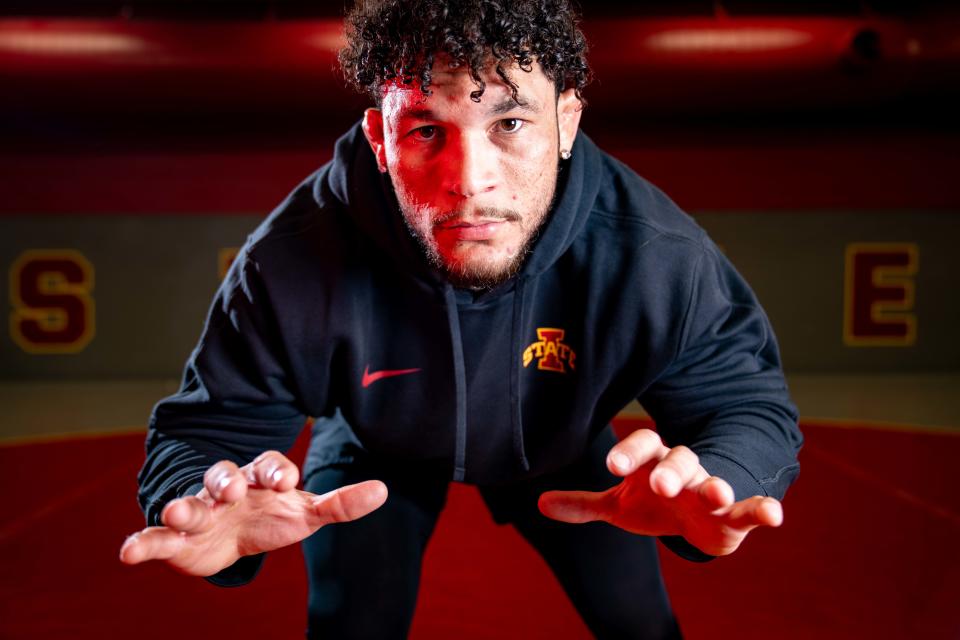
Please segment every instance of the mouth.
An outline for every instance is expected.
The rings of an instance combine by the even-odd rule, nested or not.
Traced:
[[[492,239],[508,221],[503,219],[487,220],[489,219],[472,220],[454,219],[440,224],[435,227],[437,233],[460,240],[480,241]]]
[[[522,219],[517,211],[493,207],[482,207],[469,212],[463,211],[452,211],[436,219],[434,223],[434,233],[438,236],[442,236],[449,241],[489,241],[494,239],[500,231],[505,229],[511,223],[520,223]]]

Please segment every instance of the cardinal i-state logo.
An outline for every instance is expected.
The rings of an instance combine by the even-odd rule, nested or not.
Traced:
[[[523,365],[525,369],[534,359],[538,359],[537,369],[565,373],[568,366],[570,370],[575,370],[576,353],[563,340],[566,330],[557,328],[537,328],[537,335],[539,340],[527,346],[523,353]]]

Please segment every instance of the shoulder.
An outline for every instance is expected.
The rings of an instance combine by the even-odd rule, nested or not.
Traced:
[[[324,166],[306,178],[290,192],[280,204],[249,234],[241,251],[245,256],[256,261],[273,261],[284,255],[293,257],[306,250],[315,256],[333,250],[345,241],[348,230],[342,204],[326,192],[325,177],[328,167]]]
[[[633,262],[636,268],[646,270],[654,266],[660,274],[667,269],[687,272],[709,252],[712,245],[706,233],[696,222],[659,188],[611,155],[591,144],[598,160],[595,165],[599,170],[600,187],[592,206],[587,224],[580,239],[591,256],[606,255],[608,260]]]
[[[350,254],[351,240],[355,235],[341,204],[324,193],[324,177],[327,167],[322,167],[302,181],[249,235],[237,255],[224,285],[242,286],[252,275],[272,287],[297,288],[324,280],[330,273],[339,271],[346,256]]]
[[[593,208],[592,216],[598,223],[615,227],[619,232],[650,238],[661,236],[697,246],[702,244],[705,233],[698,224],[659,188],[608,153],[599,150],[602,173],[602,184]]]
[[[323,197],[322,190],[323,176],[327,167],[322,167],[306,178],[287,195],[248,236],[246,244],[250,250],[261,251],[273,244],[281,243],[286,240],[311,233],[316,227],[330,223],[335,214],[335,208],[329,200]]]

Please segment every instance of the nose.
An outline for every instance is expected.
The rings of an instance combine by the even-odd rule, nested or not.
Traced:
[[[495,151],[490,143],[481,136],[462,135],[449,144],[444,160],[448,191],[458,197],[469,198],[491,191],[496,188],[496,162]]]

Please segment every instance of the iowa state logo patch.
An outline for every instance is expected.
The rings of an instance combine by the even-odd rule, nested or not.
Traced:
[[[571,370],[575,370],[576,353],[563,341],[565,329],[551,328],[537,328],[538,341],[529,345],[523,352],[523,365],[525,369],[534,359],[538,359],[537,369],[565,373],[567,365]]]

